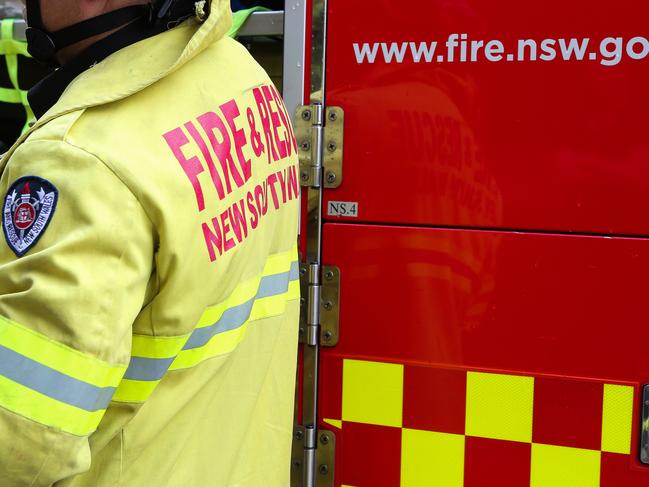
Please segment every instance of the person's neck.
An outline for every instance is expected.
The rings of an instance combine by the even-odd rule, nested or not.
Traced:
[[[131,22],[128,22],[117,28],[112,30],[81,41],[63,49],[57,53],[56,58],[60,65],[64,65],[75,59],[77,57],[88,48],[120,29],[129,24]],[[147,3],[142,0],[131,0],[129,1],[121,2],[118,8],[121,8],[136,5],[143,5]],[[106,10],[108,11],[117,10],[117,7]]]

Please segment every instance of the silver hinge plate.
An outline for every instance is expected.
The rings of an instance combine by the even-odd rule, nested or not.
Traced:
[[[301,106],[296,109],[295,134],[297,139],[300,164],[300,181],[302,186],[313,187],[338,188],[343,182],[344,115],[344,110],[339,107],[326,107],[323,123],[323,135],[318,142],[313,135],[318,132],[313,129],[320,122],[316,120],[317,112],[313,106]],[[322,154],[322,168],[318,167],[316,161],[318,152]],[[323,146],[319,148],[314,146],[318,144]]]
[[[318,440],[316,452],[316,460],[315,487],[334,487],[334,482],[335,450],[336,440],[335,434],[332,431],[326,430],[318,430]],[[303,426],[296,425],[294,431],[292,447],[291,468],[291,487],[303,487],[303,476],[304,444],[305,432]]]
[[[322,277],[320,305],[320,345],[326,347],[332,347],[338,344],[340,335],[339,323],[340,309],[340,269],[335,266],[328,266],[324,265],[322,269]],[[306,343],[306,337],[308,310],[308,303],[305,297],[309,296],[308,287],[309,286],[308,265],[301,263],[300,272],[301,294],[301,307],[299,331],[299,337],[300,343]]]

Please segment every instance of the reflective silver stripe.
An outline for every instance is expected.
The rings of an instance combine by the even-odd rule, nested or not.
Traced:
[[[137,357],[132,357],[126,372],[124,378],[132,380],[139,380],[144,381],[157,380],[162,377],[174,361],[175,357],[159,359],[155,358]],[[151,379],[151,377],[157,377],[158,379]]]
[[[204,346],[216,335],[239,328],[248,320],[255,300],[285,294],[288,290],[289,282],[299,279],[299,262],[293,262],[289,271],[285,273],[268,276],[261,279],[256,296],[248,301],[237,306],[227,309],[218,321],[212,325],[194,330],[182,350],[189,350]],[[156,381],[162,379],[176,357],[164,358],[146,358],[133,356],[124,377],[125,379],[145,381]]]
[[[72,377],[55,370],[3,346],[0,346],[0,374],[10,380],[58,401],[91,412],[102,410],[107,408],[115,392],[116,387],[99,387]]]
[[[199,328],[194,330],[182,350],[194,349],[206,345],[215,335],[236,329],[243,325],[249,317],[256,298],[253,298],[248,301],[235,307],[227,309],[216,323],[208,327]]]
[[[259,288],[255,299],[260,299],[286,293],[288,291],[289,279],[289,273],[281,274],[268,276],[261,280]]]
[[[295,262],[292,262],[289,272],[289,281],[293,282],[291,281],[299,280],[300,276],[299,271],[299,264],[296,260]]]

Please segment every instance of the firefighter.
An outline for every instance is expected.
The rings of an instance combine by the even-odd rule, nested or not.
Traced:
[[[241,45],[224,36],[231,24],[230,1],[26,0],[29,50],[34,57],[60,68],[30,91],[29,98],[38,119],[0,161],[3,240],[0,244],[0,486],[289,486],[299,295],[296,241],[298,204],[297,149],[289,116],[277,90]]]

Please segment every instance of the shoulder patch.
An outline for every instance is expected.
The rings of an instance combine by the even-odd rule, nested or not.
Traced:
[[[11,185],[5,198],[2,209],[2,222],[4,234],[8,245],[19,258],[37,243],[49,224],[55,211],[58,199],[58,191],[52,183],[44,179],[33,176],[27,176],[17,180]]]

